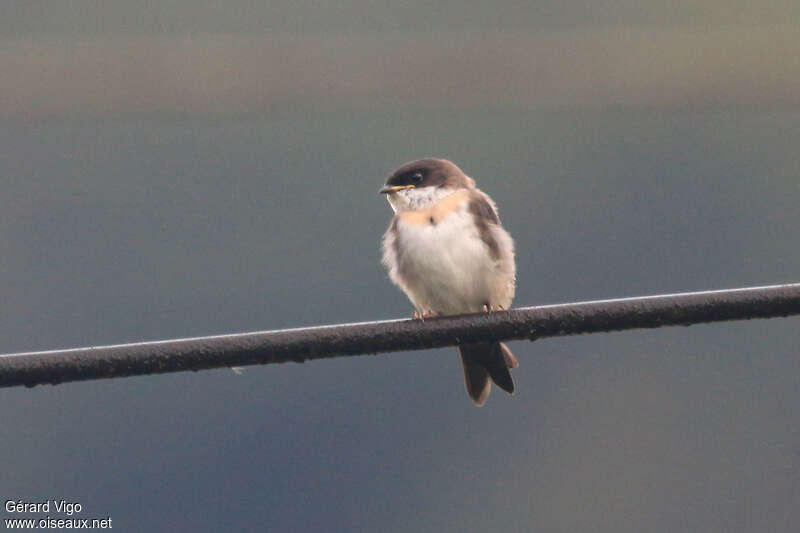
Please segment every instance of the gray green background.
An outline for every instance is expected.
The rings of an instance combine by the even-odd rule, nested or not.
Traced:
[[[390,170],[409,159],[436,155],[454,160],[497,201],[504,224],[517,241],[519,274],[517,306],[800,281],[800,155],[800,10],[795,2],[676,2],[408,2],[399,7],[369,2],[115,2],[7,2],[0,14],[0,353],[410,316],[411,307],[379,266],[379,240],[392,212],[377,190]],[[83,504],[82,518],[111,516],[121,531],[724,531],[794,531],[800,518],[800,361],[796,318],[511,343],[520,361],[513,398],[495,391],[482,410],[469,403],[453,348],[295,364],[155,376],[0,391],[0,499],[66,499]]]

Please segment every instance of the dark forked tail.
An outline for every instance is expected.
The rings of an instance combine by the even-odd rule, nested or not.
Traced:
[[[462,345],[458,347],[464,371],[467,391],[470,397],[477,406],[483,406],[491,390],[491,383],[489,378],[502,389],[509,393],[514,393],[514,384],[509,369],[518,367],[518,361],[509,349],[502,343],[481,343]]]

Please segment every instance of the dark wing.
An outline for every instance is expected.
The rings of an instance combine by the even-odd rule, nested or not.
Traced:
[[[500,255],[500,250],[499,245],[491,230],[492,226],[500,226],[500,220],[494,207],[483,194],[477,193],[471,196],[469,203],[469,210],[473,217],[479,232],[480,237],[487,246],[493,259],[499,259]]]

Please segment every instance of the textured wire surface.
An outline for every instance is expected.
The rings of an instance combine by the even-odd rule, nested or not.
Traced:
[[[781,317],[800,314],[800,283],[782,285],[616,299],[521,308],[487,314],[464,315],[421,320],[394,320],[245,333],[93,347],[0,355],[0,387],[54,384],[65,382],[270,363],[295,362],[334,357],[425,349],[478,341],[528,339],[589,333],[749,319]]]

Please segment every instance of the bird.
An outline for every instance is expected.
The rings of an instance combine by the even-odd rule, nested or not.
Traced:
[[[514,241],[501,224],[495,203],[488,195],[476,187],[475,182],[454,163],[446,159],[426,158],[405,163],[392,172],[379,192],[385,195],[395,214],[382,239],[382,262],[388,271],[389,279],[406,294],[415,309],[413,317],[424,320],[430,317],[495,311],[509,309],[515,293],[516,281]],[[468,395],[477,406],[483,406],[491,390],[491,381],[510,394],[515,390],[509,369],[518,367],[518,361],[505,344],[498,342],[465,343],[458,346]]]

